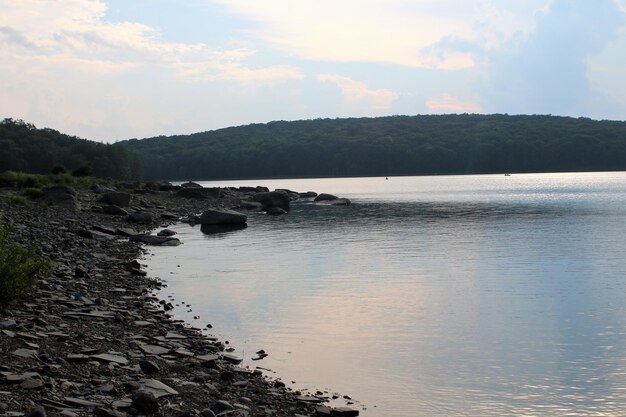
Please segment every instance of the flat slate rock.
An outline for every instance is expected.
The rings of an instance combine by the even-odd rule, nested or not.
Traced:
[[[39,378],[41,378],[39,374],[35,372],[25,372],[27,373],[17,374],[11,374],[6,376],[6,381],[10,383],[20,383],[28,379]]]
[[[100,407],[104,407],[104,405],[103,404],[84,399],[80,398],[70,397],[64,397],[64,402],[69,404],[78,406],[91,408]]]
[[[69,354],[66,358],[67,361],[72,362],[85,362],[89,360],[90,358],[90,356],[83,354]]]
[[[25,389],[38,389],[43,388],[44,384],[42,380],[37,378],[30,378],[25,380],[20,384],[20,388]]]
[[[128,364],[128,360],[125,357],[117,355],[106,353],[102,353],[104,354],[92,355],[91,358],[106,362],[111,362],[119,364],[124,366]]]
[[[302,402],[309,404],[320,404],[324,402],[324,400],[320,398],[312,396],[305,396],[301,395],[296,397],[296,400]]]
[[[77,311],[67,312],[63,313],[64,316],[75,317],[81,317],[101,319],[114,319],[114,314],[109,311],[101,311],[95,310],[90,312],[81,312]]]
[[[145,379],[140,381],[141,387],[142,390],[150,392],[157,398],[173,395],[177,395],[179,393],[172,388],[157,380],[151,379]]]
[[[12,354],[19,357],[26,358],[32,358],[36,356],[38,352],[34,350],[28,349],[18,349],[14,351],[13,350]]]
[[[156,345],[140,345],[139,347],[143,352],[147,354],[158,355],[168,354],[169,353],[171,349]]]
[[[237,356],[232,354],[231,354],[226,353],[221,355],[221,358],[227,362],[231,363],[236,365],[241,363],[243,360],[243,358]]]

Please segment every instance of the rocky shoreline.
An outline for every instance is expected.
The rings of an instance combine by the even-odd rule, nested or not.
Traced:
[[[268,214],[285,214],[286,210],[273,203],[266,189],[213,189],[165,186],[135,188],[130,192],[114,193],[105,187],[94,187],[89,191],[77,191],[61,187],[25,204],[9,204],[10,198],[3,198],[0,209],[13,229],[14,239],[23,244],[34,245],[55,263],[54,273],[42,280],[36,291],[27,299],[0,307],[0,416],[127,416],[146,415],[169,416],[354,416],[359,414],[355,409],[326,407],[324,395],[309,395],[288,389],[280,380],[269,380],[260,369],[253,370],[237,367],[240,359],[228,354],[222,342],[171,318],[169,304],[153,295],[163,284],[145,275],[137,259],[142,255],[142,244],[176,244],[176,239],[166,232],[156,239],[157,234],[145,234],[182,219],[193,220],[199,213],[209,209],[253,208],[266,210]],[[13,191],[0,190],[5,197]]]

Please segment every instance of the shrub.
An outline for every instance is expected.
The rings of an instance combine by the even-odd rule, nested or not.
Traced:
[[[20,195],[10,195],[6,200],[8,205],[11,206],[24,206],[28,204],[28,202],[25,197],[24,197]]]
[[[86,164],[83,164],[72,172],[72,175],[76,177],[87,177],[92,175],[92,169],[90,165],[85,163]]]
[[[28,197],[35,199],[40,198],[43,196],[43,192],[41,188],[28,188],[24,189],[23,194]]]
[[[38,277],[50,273],[52,269],[52,265],[51,261],[38,255],[33,247],[25,247],[11,241],[10,234],[5,223],[0,216],[0,304],[26,296],[35,287]]]
[[[57,165],[52,168],[51,173],[51,174],[55,175],[68,173],[67,172],[67,171],[63,166]]]
[[[20,172],[10,171],[4,171],[0,176],[0,187],[15,188],[26,188],[41,187],[45,182],[45,177],[40,175]]]

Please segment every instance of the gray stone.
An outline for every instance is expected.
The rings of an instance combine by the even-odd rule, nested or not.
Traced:
[[[151,379],[146,379],[139,382],[142,390],[150,392],[157,398],[174,395],[178,395],[178,392],[170,387],[161,382],[157,380]]]
[[[207,408],[206,408],[201,411],[200,412],[200,416],[203,417],[216,417],[216,415],[211,409]]]
[[[12,352],[13,355],[24,358],[35,358],[38,352],[34,350],[20,348]]]
[[[116,234],[120,236],[123,236],[128,237],[138,235],[143,233],[138,232],[135,230],[127,228],[117,228],[116,230]]]
[[[96,226],[92,226],[92,229],[96,231],[111,235],[115,235],[117,234],[115,229],[108,227],[100,225],[94,225]]]
[[[133,223],[146,224],[151,224],[153,221],[153,215],[147,212],[143,212],[139,211],[141,212],[136,212],[129,215],[127,218],[128,221]]]
[[[174,231],[169,229],[163,229],[157,233],[157,236],[172,236],[178,233]]]
[[[227,353],[225,353],[221,355],[221,358],[227,362],[237,365],[243,361],[243,358],[237,356],[233,354]]]
[[[96,408],[93,412],[94,416],[99,417],[126,417],[126,413],[108,408]]]
[[[9,329],[15,327],[17,323],[16,322],[15,320],[9,319],[11,320],[7,320],[0,322],[0,328],[7,329]]]
[[[91,357],[92,359],[96,359],[100,361],[107,362],[112,362],[124,366],[128,364],[128,359],[122,356],[108,353],[102,353],[104,354],[92,355]]]
[[[48,187],[43,189],[43,198],[48,204],[61,206],[72,209],[78,209],[79,205],[77,199],[77,194],[75,190],[71,187],[62,185],[54,185],[56,186]]]
[[[282,215],[287,214],[287,211],[279,207],[270,207],[266,210],[266,214],[274,216]]]
[[[205,211],[204,211],[200,217],[200,223],[203,225],[221,225],[238,224],[242,224],[246,223],[247,219],[246,215],[232,210],[222,209],[223,210],[215,209],[210,209]]]
[[[131,194],[122,192],[106,192],[102,197],[100,201],[105,204],[113,206],[124,207],[129,207],[131,200]]]
[[[309,192],[303,192],[299,193],[299,196],[302,198],[312,198],[317,197],[318,194],[317,193],[312,191],[307,191]]]
[[[338,407],[331,410],[331,416],[334,417],[355,417],[359,416],[359,411],[348,407]]]
[[[20,388],[29,390],[32,389],[39,389],[43,387],[44,385],[43,381],[40,379],[30,378],[25,380],[20,384]]]
[[[201,186],[200,184],[190,181],[187,182],[180,185],[181,188],[202,188],[202,184]]]
[[[222,197],[222,190],[218,188],[180,188],[176,193],[176,197],[199,199],[207,199],[211,198],[216,199]]]
[[[167,354],[169,353],[171,349],[167,348],[157,345],[152,345],[144,344],[146,345],[141,345],[139,348],[145,353],[152,355],[160,355]]]
[[[132,399],[132,403],[133,407],[142,413],[152,414],[158,412],[159,406],[157,399],[153,393],[148,391],[140,390],[133,394]]]
[[[84,399],[85,398],[69,397],[65,397],[63,401],[68,404],[75,406],[86,407],[88,408],[103,407],[104,405],[100,403]]]
[[[338,199],[338,197],[330,194],[324,193],[320,193],[314,200],[314,202],[325,201],[329,201]]]
[[[135,242],[139,242],[151,245],[160,246],[176,246],[181,244],[180,239],[169,236],[159,236],[144,234],[139,235],[131,236],[130,235],[129,240]]]
[[[351,201],[349,199],[345,198],[337,198],[339,199],[332,200],[328,202],[327,203],[327,204],[335,206],[347,206],[351,205]]]
[[[27,413],[25,417],[46,417],[46,413],[44,408],[40,406],[38,406],[36,407],[28,413]]]
[[[140,360],[139,362],[139,366],[142,371],[146,374],[151,374],[156,373],[160,371],[160,368],[155,362],[147,360]]]
[[[264,207],[263,206],[260,202],[243,200],[239,203],[239,205],[242,209],[251,210],[260,210]]]
[[[126,417],[127,415],[126,413],[119,411],[111,409],[102,408],[98,408],[94,410],[94,415],[97,417]]]
[[[116,205],[106,205],[102,206],[102,212],[106,214],[113,215],[117,215],[121,216],[128,215],[128,211]]]
[[[272,207],[277,207],[281,208],[286,211],[289,211],[290,207],[290,198],[288,193],[283,191],[274,191],[270,192],[264,192],[258,193],[252,196],[253,201],[259,202],[262,204],[264,211]]]
[[[216,402],[212,408],[213,411],[217,414],[219,414],[225,411],[235,410],[234,409],[234,407],[228,401],[222,400],[220,400]]]
[[[161,217],[164,219],[172,220],[174,219],[178,219],[178,217],[180,217],[173,213],[165,211],[161,213]]]

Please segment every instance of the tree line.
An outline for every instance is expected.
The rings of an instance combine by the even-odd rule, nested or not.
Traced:
[[[19,119],[6,118],[0,122],[0,172],[9,170],[41,174],[47,174],[53,171],[57,173],[65,171],[73,172],[79,175],[91,175],[121,179],[136,179],[143,176],[139,159],[134,152],[121,145],[108,145],[63,134],[53,129],[45,128],[39,129],[31,124]]]
[[[274,122],[234,127],[186,135],[129,140],[119,143],[140,158],[145,180],[165,179],[176,180],[199,179],[298,177],[367,176],[395,176],[400,175],[590,171],[626,170],[626,121],[599,121],[583,118],[531,115],[459,115],[442,115],[396,116],[372,118],[326,119]]]
[[[626,121],[599,121],[583,118],[531,115],[458,115],[391,116],[387,117],[282,121],[233,127],[187,135],[128,140],[109,145],[69,136],[48,128],[39,129],[21,120],[5,119],[0,122],[0,172],[8,170],[48,174],[54,169],[85,170],[97,176],[122,179],[171,180],[246,178],[374,176],[449,174],[590,171],[626,170]]]

